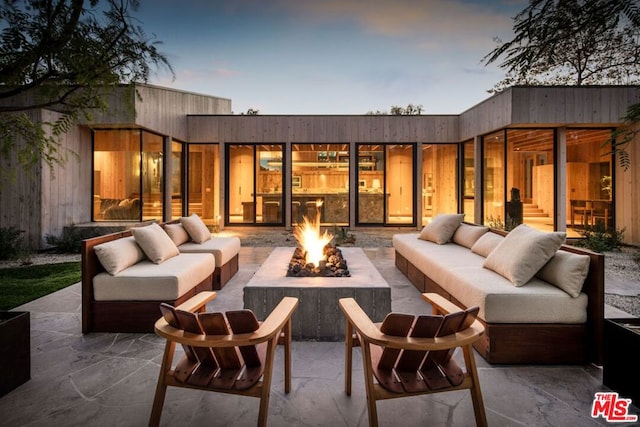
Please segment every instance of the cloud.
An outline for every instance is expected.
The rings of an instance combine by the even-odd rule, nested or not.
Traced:
[[[487,2],[481,4],[456,0],[397,0],[393,1],[383,0],[328,0],[324,1],[310,0],[280,0],[281,5],[302,19],[319,23],[340,20],[349,21],[360,27],[363,31],[389,37],[417,38],[419,43],[444,44],[455,42],[474,43],[477,36],[489,39],[494,35],[510,31],[512,24],[510,17],[518,10],[516,6],[508,6],[502,1]]]

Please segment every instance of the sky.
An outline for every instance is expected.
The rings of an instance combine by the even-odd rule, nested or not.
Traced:
[[[149,38],[162,42],[158,48],[168,57],[176,77],[165,71],[156,72],[148,82],[152,84],[231,99],[235,115],[256,108],[262,114],[365,114],[370,111],[389,111],[392,106],[423,105],[423,114],[459,114],[489,97],[488,90],[505,76],[497,65],[485,66],[480,60],[496,46],[496,36],[508,41],[512,36],[513,17],[527,5],[525,0],[148,0],[143,0],[135,15]]]

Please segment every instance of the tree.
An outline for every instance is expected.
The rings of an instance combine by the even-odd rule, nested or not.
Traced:
[[[417,104],[415,105],[410,103],[405,107],[397,106],[395,105],[391,106],[390,112],[383,111],[379,110],[373,111],[369,111],[365,114],[370,115],[388,115],[386,114],[395,115],[420,115],[424,108],[422,104]]]
[[[105,96],[122,84],[137,82],[147,82],[153,67],[163,67],[173,71],[166,57],[157,48],[158,42],[148,38],[136,19],[130,15],[139,8],[139,0],[3,0],[0,11],[0,154],[7,160],[12,152],[16,152],[19,163],[25,170],[42,159],[49,165],[64,163],[67,154],[60,151],[59,138],[81,119],[90,120],[94,111],[107,109]],[[54,122],[40,122],[29,112],[44,108],[62,113],[61,117]]]
[[[538,85],[571,84],[575,85],[598,84],[637,84],[640,80],[640,8],[638,0],[530,0],[529,5],[514,18],[514,38],[507,42],[498,41],[498,46],[482,59],[487,65],[504,57],[500,67],[508,72],[506,78],[495,85],[489,92],[495,93],[513,85]],[[626,170],[629,166],[629,156],[625,148],[635,137],[640,119],[640,104],[629,106],[626,116],[622,118],[624,125],[616,131],[610,141],[612,152],[618,155],[622,167]]]

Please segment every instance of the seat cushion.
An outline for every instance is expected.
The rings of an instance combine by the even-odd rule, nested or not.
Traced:
[[[98,301],[118,301],[122,300],[131,301],[170,301],[178,298],[204,280],[215,271],[213,254],[180,254],[160,264],[155,264],[147,260],[142,261],[125,269],[119,273],[113,276],[106,273],[100,273],[93,278],[94,299]]]
[[[202,243],[188,242],[183,244],[178,247],[181,253],[210,253],[214,255],[215,259],[215,266],[219,268],[225,264],[240,252],[241,244],[240,239],[236,237],[215,237]]]

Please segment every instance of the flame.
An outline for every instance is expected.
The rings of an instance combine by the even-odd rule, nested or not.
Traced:
[[[294,231],[294,236],[305,252],[305,259],[306,263],[312,263],[315,267],[319,266],[320,262],[324,257],[324,247],[332,240],[334,236],[326,231],[321,235],[320,230],[320,208],[322,205],[322,200],[316,200],[316,214],[314,220],[311,220],[304,215],[302,225],[298,225]]]

